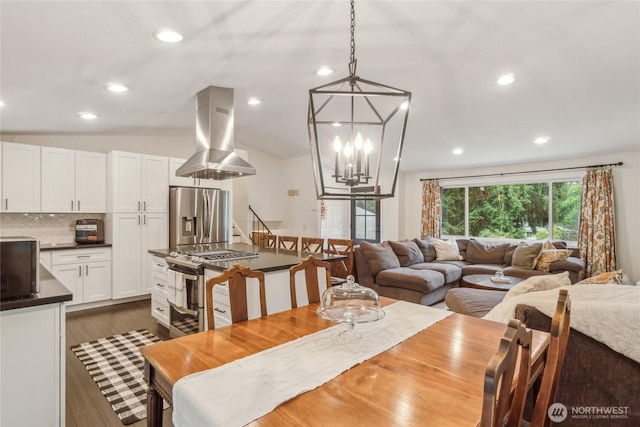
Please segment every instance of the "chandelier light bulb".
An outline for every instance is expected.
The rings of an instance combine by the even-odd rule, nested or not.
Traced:
[[[350,143],[347,143],[344,148],[344,154],[346,158],[350,158],[353,152],[353,149]]]
[[[367,154],[371,153],[373,147],[372,146],[371,140],[368,137],[365,141],[364,146],[364,150],[365,154]]]
[[[337,136],[336,136],[333,143],[333,147],[335,152],[339,154],[342,149],[342,144],[340,138]]]
[[[363,147],[363,138],[360,132],[358,132],[355,138],[354,144],[356,150],[361,150]]]

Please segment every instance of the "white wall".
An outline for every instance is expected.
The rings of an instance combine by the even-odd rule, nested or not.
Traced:
[[[400,229],[399,238],[412,238],[420,235],[421,225],[420,219],[421,209],[421,178],[442,178],[466,175],[476,175],[574,167],[612,163],[622,161],[625,165],[613,168],[616,217],[616,242],[618,267],[634,281],[640,280],[640,221],[638,221],[640,210],[640,150],[636,151],[595,157],[587,157],[565,160],[532,163],[485,168],[431,172],[427,171],[418,173],[405,174],[401,204],[401,216],[405,220],[398,222]]]

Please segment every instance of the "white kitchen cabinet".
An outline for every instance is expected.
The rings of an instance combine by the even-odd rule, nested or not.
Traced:
[[[39,256],[40,260],[40,264],[45,267],[48,271],[51,271],[51,253],[48,251],[40,251]]]
[[[54,212],[58,213],[73,212],[106,212],[106,155],[102,153],[87,152],[48,147],[42,147],[42,212]]]
[[[107,231],[112,238],[113,258],[113,277],[112,298],[117,299],[149,294],[152,290],[149,267],[151,256],[148,252],[149,249],[160,249],[168,247],[168,215],[156,213],[115,213],[106,215],[106,225]]]
[[[223,181],[210,179],[205,179],[186,177],[182,177],[176,176],[176,170],[187,160],[176,158],[169,158],[169,185],[172,186],[193,187],[202,188],[220,188],[224,187]]]
[[[71,305],[106,300],[111,298],[111,272],[112,268],[111,261],[111,248],[93,248],[89,249],[77,249],[53,251],[51,255],[51,273],[73,293],[73,300],[66,304]]]
[[[107,154],[107,178],[109,190],[107,196],[107,211],[117,213],[166,213],[168,209],[169,190],[168,173],[168,157],[154,156],[135,153],[112,151]]]
[[[65,352],[66,348],[65,333],[65,314],[64,303],[54,303],[32,307],[1,311],[0,316],[0,377],[0,426],[65,426]]]
[[[150,268],[151,282],[150,281],[152,298],[151,309],[151,314],[160,323],[166,327],[169,327],[168,285],[168,266],[163,258],[155,256],[151,256],[151,264]]]
[[[23,213],[40,212],[41,206],[41,146],[3,142],[2,147],[2,212],[18,212]]]

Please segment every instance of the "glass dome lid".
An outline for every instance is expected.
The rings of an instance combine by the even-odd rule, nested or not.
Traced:
[[[350,275],[345,279],[347,280],[343,285],[328,288],[323,294],[321,299],[320,306],[317,310],[318,315],[323,318],[338,323],[347,323],[348,329],[340,333],[340,337],[345,337],[346,334],[353,335],[359,338],[360,334],[356,333],[354,329],[355,323],[363,323],[376,321],[382,319],[386,313],[380,307],[379,295],[372,289],[361,286],[355,282],[355,278]]]

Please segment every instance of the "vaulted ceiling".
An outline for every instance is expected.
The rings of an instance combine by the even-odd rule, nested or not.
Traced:
[[[306,120],[309,89],[346,76],[349,57],[349,1],[5,1],[0,2],[0,101],[0,131],[5,134],[194,134],[196,92],[210,85],[235,88],[235,142],[283,158],[309,154]],[[640,145],[640,3],[620,1],[356,1],[356,53],[359,76],[413,92],[401,169],[407,171],[437,170],[558,159],[639,149]],[[185,36],[180,43],[164,44],[153,37],[154,31],[168,26]],[[111,93],[104,88],[111,81],[129,86],[127,93]],[[513,73],[516,81],[505,87],[495,82],[504,73]],[[93,111],[99,118],[87,122],[78,116],[78,112]],[[335,71],[324,78],[315,73],[323,65]],[[249,97],[257,97],[263,102],[256,106],[247,105]],[[550,138],[546,144],[535,144],[533,140],[542,135]],[[451,153],[455,147],[465,150],[460,156]]]

